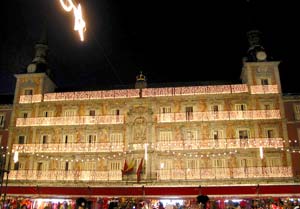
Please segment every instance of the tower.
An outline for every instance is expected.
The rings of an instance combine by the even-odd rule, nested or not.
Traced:
[[[49,76],[50,72],[47,61],[48,50],[47,33],[46,29],[44,29],[40,37],[40,40],[36,43],[35,48],[35,54],[33,59],[31,63],[27,66],[26,73],[20,74],[16,74],[15,76],[17,80],[16,83],[14,103],[18,103],[22,99],[28,99],[32,101],[34,98],[41,98],[41,95],[48,92],[52,92],[55,90],[56,86]]]
[[[268,56],[262,44],[261,32],[257,30],[252,30],[247,33],[249,46],[246,57],[244,59],[242,71],[241,76],[242,82],[251,86],[255,86],[262,85],[266,88],[271,89],[269,88],[273,87],[278,89],[274,89],[280,93],[281,93],[281,85],[278,67],[279,63],[278,61],[272,61]]]

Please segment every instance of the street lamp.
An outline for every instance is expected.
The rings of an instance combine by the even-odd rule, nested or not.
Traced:
[[[8,177],[10,170],[9,168],[10,164],[10,153],[8,147],[4,147],[2,146],[0,150],[1,154],[0,159],[0,179],[1,183],[0,188],[0,196],[1,198],[3,193],[4,194],[3,199],[3,204],[5,203],[6,195],[7,191]],[[3,184],[5,180],[5,190],[3,190]],[[8,163],[6,163],[7,161],[7,157],[8,159]]]

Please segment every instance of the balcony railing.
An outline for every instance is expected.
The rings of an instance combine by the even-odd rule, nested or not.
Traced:
[[[16,126],[18,127],[29,126],[57,126],[64,125],[62,126],[69,125],[87,125],[108,124],[123,124],[124,122],[124,116],[120,115],[107,115],[103,116],[80,116],[58,117],[48,117],[26,118],[17,118],[16,122]]]
[[[27,181],[25,180],[31,181],[35,180],[42,181],[72,181],[76,180],[85,181],[118,181],[122,180],[122,175],[121,171],[77,171],[53,170],[39,170],[11,170],[8,177],[9,180],[20,180]]]
[[[24,153],[49,153],[64,152],[68,153],[73,152],[77,153],[86,152],[122,152],[124,149],[124,144],[106,143],[59,143],[53,144],[55,143],[51,144],[13,144],[13,150],[18,151]]]
[[[210,94],[237,94],[241,93],[262,94],[270,94],[279,93],[278,86],[276,85],[260,85],[250,86],[250,92],[246,84],[236,84],[234,85],[219,85],[197,86],[176,87],[154,88],[148,88],[142,89],[142,93],[143,97],[150,97],[173,96],[203,95]],[[18,103],[35,103],[39,102],[64,101],[88,100],[111,99],[132,98],[136,98],[140,96],[138,89],[122,89],[120,90],[94,91],[67,92],[53,93],[48,93],[44,94],[44,99],[42,94],[30,95],[21,95]]]
[[[209,139],[200,139],[196,141],[185,141],[185,140],[166,142],[161,142],[159,141],[156,143],[155,150],[161,151],[170,150],[188,150],[211,149],[221,149],[254,148],[280,148],[284,147],[284,142],[282,138],[250,138],[248,139],[219,139],[215,140]],[[124,151],[124,143],[50,143],[48,144],[13,144],[13,150],[24,153],[50,153],[63,152],[67,153],[100,152],[120,152]],[[137,150],[145,149],[143,144],[131,144],[132,149]]]
[[[232,179],[255,178],[273,178],[292,177],[292,171],[291,167],[246,167],[242,168],[212,168],[190,169],[163,169],[158,171],[158,180],[191,180],[212,179]]]
[[[162,169],[157,171],[157,180],[163,181],[164,180],[204,180],[215,179],[219,180],[228,179],[251,179],[266,178],[288,178],[292,177],[292,171],[291,167],[285,167],[254,167],[232,168],[211,168],[189,169]],[[96,181],[122,181],[122,175],[121,171],[79,171],[71,170],[67,171],[63,170],[11,170],[8,177],[9,180],[36,181]]]
[[[42,102],[42,94],[37,94],[35,95],[21,95],[19,101],[19,103],[35,103]]]
[[[254,120],[275,119],[281,119],[280,110],[250,110],[248,111],[220,111],[198,112],[192,112],[170,113],[166,113],[158,114],[157,117],[158,122],[162,123],[165,122],[177,122],[198,121],[215,121],[232,120],[230,121],[237,120]]]
[[[160,142],[158,141],[156,145],[156,150],[164,151],[165,150],[187,150],[210,149],[225,149],[248,148],[257,148],[261,147],[266,148],[281,148],[284,146],[284,142],[282,138],[250,138],[248,139],[219,139],[215,140],[209,139],[200,139],[196,141],[183,141],[185,140],[178,141],[164,142]]]
[[[250,86],[250,90],[251,94],[270,94],[279,93],[278,86],[276,85],[253,85],[255,86]]]

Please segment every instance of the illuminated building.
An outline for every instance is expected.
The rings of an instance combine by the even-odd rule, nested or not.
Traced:
[[[291,148],[293,166],[292,164],[293,170],[293,175],[297,178],[299,178],[300,174],[299,160],[300,160],[299,148],[300,148],[299,144],[300,136],[300,95],[298,94],[284,94],[283,99],[285,111],[288,134],[289,143]]]
[[[299,196],[299,186],[293,173],[291,152],[287,130],[278,66],[279,62],[269,61],[265,52],[259,41],[256,30],[249,34],[250,46],[247,59],[243,63],[241,75],[241,83],[218,85],[179,86],[151,88],[143,74],[138,75],[135,89],[130,89],[72,92],[55,92],[56,86],[46,72],[47,68],[46,56],[48,47],[45,41],[40,41],[36,46],[36,56],[27,69],[27,73],[16,75],[16,86],[9,140],[12,152],[17,152],[19,156],[18,162],[11,161],[10,167],[8,193],[14,195],[48,197],[84,197],[88,198],[109,197],[193,197],[200,193],[205,193],[212,198],[237,197],[255,197],[260,196],[279,197]]]
[[[13,98],[11,95],[7,95],[1,94],[0,97],[0,194],[1,194],[5,193],[6,189],[6,180],[3,175],[7,172],[7,168],[5,163],[9,154],[9,150],[7,146],[8,138],[9,134],[8,130],[10,118],[11,117],[12,107]]]

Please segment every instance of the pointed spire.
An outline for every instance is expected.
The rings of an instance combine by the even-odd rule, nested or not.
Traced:
[[[35,48],[35,55],[31,63],[28,65],[27,70],[28,73],[43,72],[48,72],[49,70],[47,64],[48,47],[47,30],[47,25],[45,20],[42,31],[40,38],[40,40],[36,43]]]
[[[43,24],[42,29],[42,30],[39,41],[36,43],[39,44],[48,45],[48,37],[47,24],[47,20],[46,18]]]
[[[249,62],[253,62],[266,61],[267,59],[267,55],[263,46],[262,47],[262,42],[261,38],[262,34],[260,31],[256,30],[250,30],[252,31],[248,31],[247,34],[249,46],[247,54],[247,61]]]

